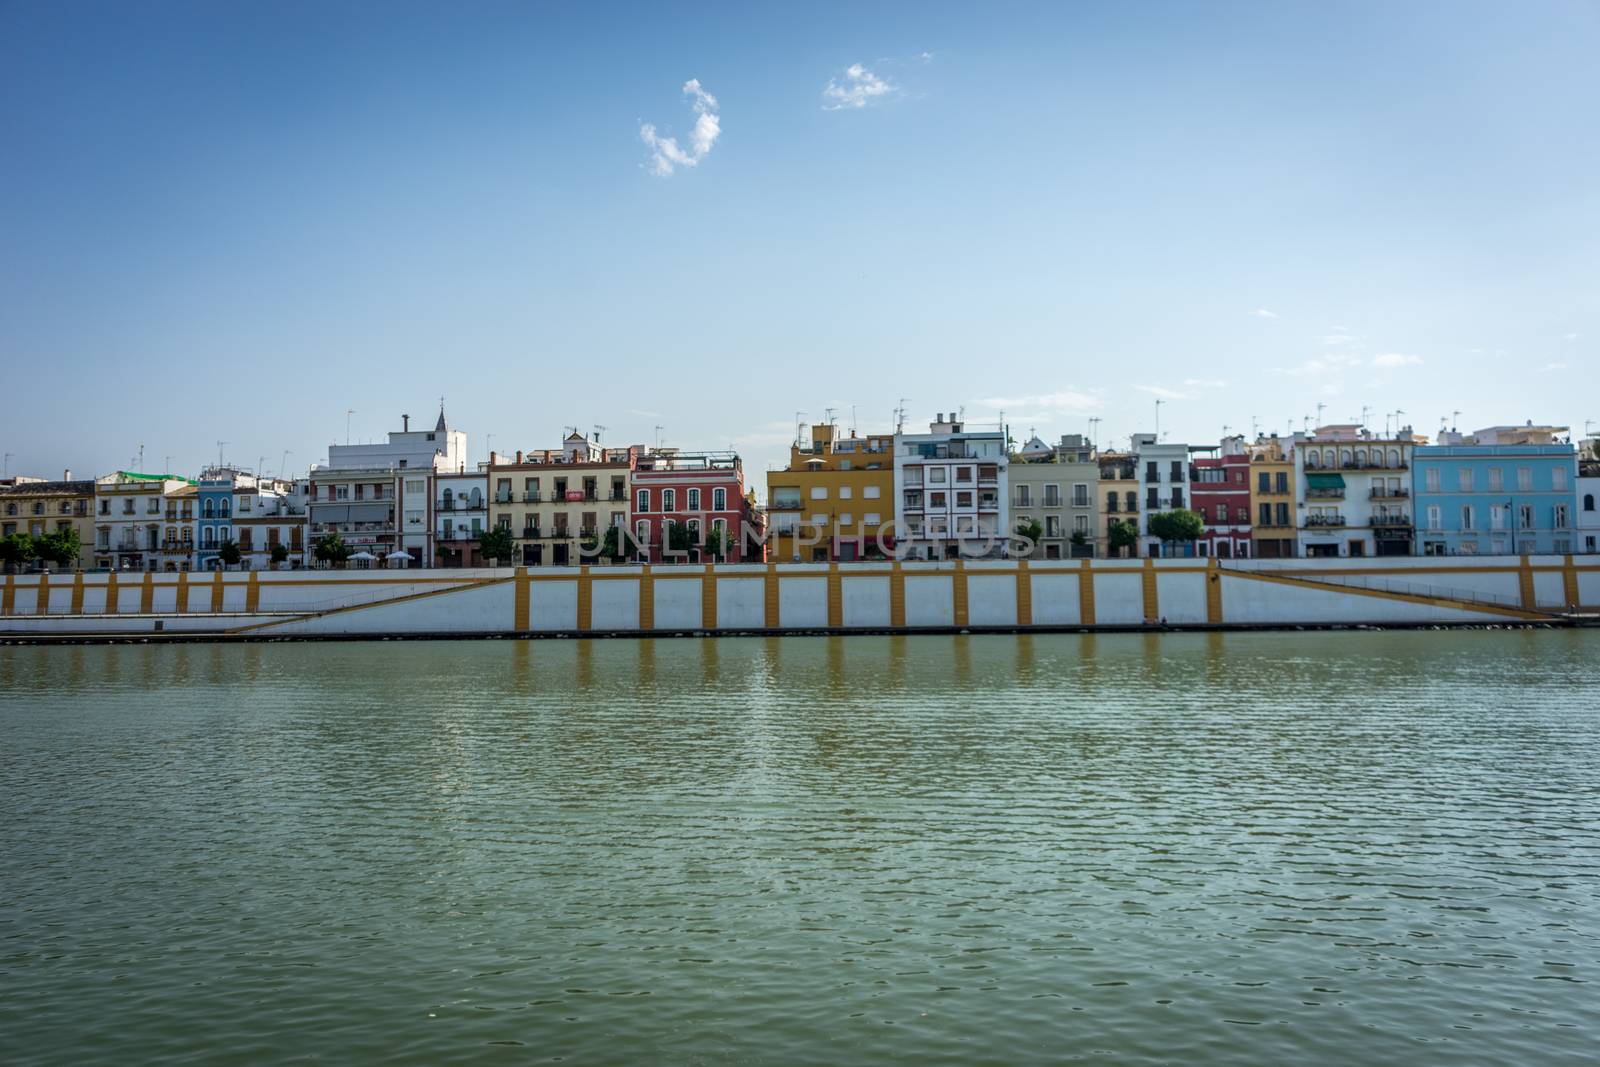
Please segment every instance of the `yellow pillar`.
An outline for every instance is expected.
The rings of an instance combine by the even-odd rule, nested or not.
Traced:
[[[260,586],[258,572],[252,571],[248,575],[245,609],[247,613],[255,613],[259,610],[260,596]]]
[[[702,600],[701,625],[703,629],[715,629],[717,625],[717,581],[715,564],[707,563],[705,567],[701,583]]]
[[[1153,558],[1146,557],[1142,577],[1143,611],[1145,619],[1147,623],[1157,622],[1160,617],[1157,575]]]
[[[48,613],[49,601],[49,572],[41,571],[38,576],[36,608],[36,614],[44,615]]]
[[[1206,591],[1207,621],[1209,625],[1220,625],[1223,621],[1222,582],[1220,562],[1213,556],[1208,563],[1206,577],[1207,586]]]
[[[1028,560],[1022,559],[1017,561],[1018,568],[1016,578],[1016,621],[1019,626],[1031,626],[1033,621],[1031,590],[1031,577]]]
[[[188,571],[179,571],[177,575],[176,600],[175,609],[176,613],[187,613],[189,609],[188,602],[189,585],[188,580]]]
[[[827,579],[827,600],[828,622],[829,627],[835,629],[842,627],[842,581],[838,563],[830,563]]]
[[[530,628],[530,581],[527,566],[520,566],[515,569],[514,578],[514,607],[513,630],[517,632],[527,632]]]
[[[639,626],[641,630],[649,631],[654,629],[654,591],[655,579],[649,564],[643,564],[639,581]]]
[[[780,598],[779,585],[780,581],[776,562],[768,562],[765,578],[765,625],[767,629],[777,629],[780,625]]]
[[[70,614],[79,615],[83,614],[84,590],[84,573],[80,570],[74,572],[74,578],[70,609]]]
[[[1579,581],[1574,558],[1571,554],[1564,556],[1563,575],[1564,599],[1569,610],[1576,610],[1580,605],[1581,601]]]
[[[964,567],[964,561],[956,560],[952,579],[953,614],[954,624],[958,627],[966,627],[968,623],[968,591],[967,574]]]
[[[890,600],[891,626],[898,628],[905,628],[905,577],[901,562],[897,560],[892,565],[890,580]]]
[[[154,592],[154,572],[146,571],[143,576],[143,581],[141,592],[140,613],[145,614],[153,614]]]
[[[577,596],[577,629],[581,632],[588,632],[592,626],[592,579],[589,565],[581,565],[579,570]]]
[[[223,612],[225,595],[223,570],[219,569],[214,574],[211,596],[210,612],[215,615]]]
[[[1529,556],[1524,554],[1520,557],[1519,580],[1519,586],[1521,605],[1524,609],[1537,610],[1537,599],[1533,573]]]
[[[106,614],[116,614],[118,610],[118,573],[114,570],[107,574],[105,605],[104,610]]]
[[[1080,561],[1079,590],[1080,624],[1087,626],[1095,626],[1096,619],[1094,574],[1090,559],[1086,558]]]

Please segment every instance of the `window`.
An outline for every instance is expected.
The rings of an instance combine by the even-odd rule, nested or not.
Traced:
[[[945,508],[947,505],[947,493],[940,491],[929,493],[929,504],[930,508]]]
[[[1286,526],[1290,525],[1289,518],[1289,505],[1285,503],[1279,503],[1275,505],[1276,526]]]
[[[1517,487],[1519,491],[1531,491],[1533,487],[1532,469],[1529,467],[1517,467]]]
[[[973,495],[970,489],[956,492],[956,506],[962,508],[971,508],[973,505]]]
[[[1555,504],[1553,510],[1553,527],[1556,529],[1565,529],[1568,525],[1568,510],[1566,504]]]
[[[670,512],[676,510],[676,490],[669,488],[660,490],[661,502],[661,510],[664,512]],[[815,496],[815,489],[812,494]]]
[[[839,499],[844,500],[852,499],[853,494],[853,490],[851,486],[846,485],[839,487],[838,494]]]
[[[421,494],[424,490],[424,481],[420,479],[407,479],[404,483],[405,492],[409,494]]]
[[[1475,528],[1475,508],[1471,505],[1464,505],[1461,509],[1461,529],[1464,531],[1473,531]]]
[[[1060,520],[1059,516],[1053,514],[1045,516],[1044,529],[1044,535],[1051,538],[1060,537]]]
[[[1559,465],[1552,468],[1552,488],[1555,490],[1565,490],[1568,486],[1568,473],[1565,467]]]
[[[849,512],[844,512],[839,515],[838,519],[838,523],[841,528],[847,528],[853,524],[853,514]]]
[[[650,491],[647,489],[639,489],[636,495],[636,510],[640,512],[648,512],[650,509]],[[775,494],[773,503],[778,503],[778,498]]]
[[[1426,519],[1427,529],[1434,530],[1442,529],[1441,512],[1440,506],[1436,505],[1429,505],[1426,514]]]
[[[1518,506],[1518,523],[1519,529],[1527,530],[1534,528],[1534,512],[1533,505],[1529,504],[1523,504]]]
[[[686,491],[687,501],[687,509],[691,511],[696,511],[700,510],[700,501],[701,497],[699,488],[690,488]]]
[[[719,487],[713,490],[713,510],[718,511],[723,511],[727,509],[726,496],[726,489]]]
[[[875,528],[881,524],[881,514],[876,512],[866,512],[863,517],[864,524],[870,528]]]
[[[1440,471],[1437,467],[1428,467],[1425,472],[1425,478],[1426,490],[1431,493],[1436,493],[1440,491],[1441,484]]]
[[[1462,468],[1458,473],[1458,487],[1461,492],[1471,492],[1475,491],[1475,471],[1471,468]]]
[[[839,462],[838,469],[842,471],[847,471],[852,469],[852,462],[849,460],[840,460]]]
[[[1082,515],[1075,515],[1073,518],[1073,527],[1075,532],[1080,533],[1087,534],[1089,527],[1089,520],[1088,516]]]
[[[1281,471],[1275,473],[1275,486],[1274,491],[1277,493],[1288,493],[1288,473]]]
[[[945,484],[947,475],[946,468],[937,466],[928,468],[927,473],[927,481],[931,484]]]
[[[1016,507],[1027,507],[1031,506],[1031,486],[1024,484],[1020,484],[1015,487],[1014,498]]]
[[[973,468],[966,466],[956,468],[956,482],[960,484],[970,484],[973,480]]]
[[[1596,511],[1595,498],[1594,494],[1585,494],[1583,501],[1583,510],[1587,512]]]
[[[1272,520],[1271,505],[1268,503],[1260,503],[1258,511],[1258,521],[1259,525],[1266,526],[1272,525]]]
[[[879,499],[881,494],[881,487],[874,485],[870,485],[863,488],[863,498],[868,499]]]
[[[1085,507],[1089,506],[1090,501],[1088,484],[1084,483],[1074,483],[1073,488],[1072,506],[1077,507]]]
[[[1258,492],[1265,494],[1270,492],[1270,482],[1271,476],[1269,472],[1262,471],[1258,473]]]
[[[215,517],[215,502],[208,498],[203,502],[202,513],[203,517],[207,519],[211,519]]]
[[[827,499],[827,490],[825,486],[813,486],[810,491],[810,498],[814,500],[822,500]]]
[[[1491,505],[1490,510],[1490,516],[1491,530],[1496,531],[1503,531],[1506,527],[1506,508],[1501,505]]]

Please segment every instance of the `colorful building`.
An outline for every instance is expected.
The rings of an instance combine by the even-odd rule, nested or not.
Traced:
[[[36,538],[70,529],[77,532],[81,547],[77,566],[92,566],[95,537],[93,521],[95,482],[91,480],[73,480],[68,470],[61,481],[53,481],[22,477],[11,479],[0,485],[0,537],[26,533]]]
[[[488,464],[484,464],[477,473],[439,473],[434,476],[434,556],[439,567],[478,567],[486,564],[481,555],[479,537],[489,524]]]
[[[1250,557],[1252,553],[1251,494],[1250,481],[1251,461],[1242,438],[1234,436],[1222,439],[1219,455],[1197,456],[1191,466],[1191,507],[1204,520],[1204,532],[1195,546],[1199,555],[1225,559]]]
[[[559,450],[517,452],[513,458],[492,454],[487,472],[493,525],[512,532],[515,559],[524,566],[564,566],[599,560],[595,554],[607,526],[627,527],[630,481],[633,469],[643,450],[641,446],[607,449],[574,430],[567,436]]]
[[[1480,444],[1475,436],[1446,435],[1448,443],[1415,448],[1413,482],[1421,553],[1427,555],[1501,555],[1564,554],[1574,552],[1580,504],[1577,494],[1578,462],[1576,451],[1569,444]]]
[[[630,527],[633,539],[628,555],[645,562],[698,562],[713,559],[736,563],[762,560],[760,540],[755,534],[753,510],[747,496],[740,456],[732,452],[683,453],[674,448],[655,448],[640,456],[632,472]],[[688,546],[674,549],[671,532],[673,526],[684,528]]]
[[[1297,439],[1294,454],[1302,511],[1298,542],[1307,557],[1361,557],[1413,555],[1414,533],[1410,493],[1412,449],[1425,441],[1406,427],[1392,437],[1377,437],[1355,423],[1318,427],[1311,436]]]
[[[1292,441],[1282,440],[1275,434],[1268,438],[1259,438],[1249,449],[1251,479],[1250,506],[1253,519],[1251,530],[1253,553],[1258,558],[1290,558],[1297,555],[1297,495]]]
[[[1011,462],[1008,473],[1013,531],[1020,533],[1037,525],[1038,535],[1028,557],[1042,559],[1086,558],[1094,556],[1099,529],[1098,498],[1100,468],[1091,445],[1080,435],[1063,435],[1058,446],[1047,446],[1035,436]]]
[[[1112,523],[1132,523],[1136,536],[1139,523],[1139,484],[1137,474],[1137,457],[1131,452],[1106,451],[1098,454],[1097,463],[1099,473],[1100,525],[1098,541],[1098,555],[1105,558],[1116,558],[1137,555],[1137,546],[1120,548],[1114,546],[1111,531]]]
[[[793,443],[787,469],[767,472],[767,559],[784,562],[844,561],[884,558],[896,545],[894,478],[895,443],[892,435],[839,436],[831,423],[811,426],[809,444]]]

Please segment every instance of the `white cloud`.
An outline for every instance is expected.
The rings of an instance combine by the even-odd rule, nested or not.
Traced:
[[[1280,316],[1267,309],[1263,308],[1259,308],[1250,313],[1256,317],[1268,319],[1276,319]]]
[[[921,62],[926,63],[931,62],[934,57],[934,53],[931,51],[923,51],[916,56]]]
[[[1089,391],[1065,390],[1047,394],[984,398],[978,402],[982,405],[999,410],[1034,409],[1046,409],[1069,414],[1086,414],[1105,409],[1105,398],[1099,390]]]
[[[1569,364],[1563,362],[1549,362],[1544,365],[1542,369],[1545,372],[1552,372],[1566,370]]]
[[[721,133],[717,98],[703,89],[697,78],[685,83],[682,90],[690,99],[691,107],[697,116],[695,124],[689,135],[687,149],[681,146],[675,137],[661,137],[652,123],[641,123],[640,137],[652,150],[650,166],[654,174],[664,177],[672,175],[677,167],[694,167],[707,156]]]
[[[1575,332],[1562,334],[1562,340],[1569,343],[1577,340],[1580,335]]]
[[[1164,400],[1180,400],[1190,398],[1188,394],[1162,386],[1142,384],[1135,384],[1135,389],[1152,395]]]
[[[1194,389],[1215,389],[1226,388],[1229,384],[1226,380],[1214,379],[1187,378],[1183,380],[1183,386]]]
[[[1421,356],[1396,353],[1385,353],[1375,356],[1371,361],[1373,366],[1385,369],[1393,369],[1409,365],[1419,365],[1424,362]]]
[[[843,72],[843,80],[832,78],[822,92],[824,110],[860,109],[897,93],[900,89],[892,83],[878,76],[858,62],[850,66]]]

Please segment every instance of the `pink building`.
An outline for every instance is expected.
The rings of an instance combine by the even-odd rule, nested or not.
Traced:
[[[755,523],[746,495],[741,459],[733,452],[680,453],[676,449],[655,448],[640,457],[632,475],[631,521],[634,538],[640,547],[633,558],[654,563],[692,563],[719,559],[726,562],[759,562],[764,558],[759,542],[744,537],[745,526]],[[686,530],[687,540],[674,547],[669,531],[674,524]],[[726,546],[720,553],[712,547],[719,544]]]

